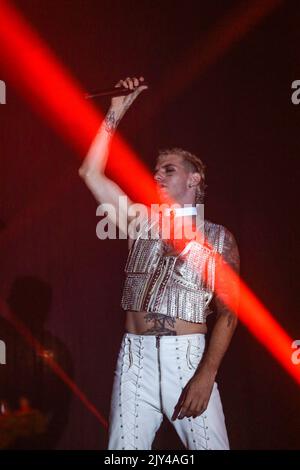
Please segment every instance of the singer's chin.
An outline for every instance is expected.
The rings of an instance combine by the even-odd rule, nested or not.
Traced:
[[[166,188],[158,188],[157,192],[160,203],[165,203],[169,204],[170,202],[170,196]]]

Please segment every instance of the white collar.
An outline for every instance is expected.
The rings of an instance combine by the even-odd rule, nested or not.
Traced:
[[[197,208],[194,206],[186,206],[182,207],[174,207],[166,208],[164,211],[164,215],[166,216],[170,216],[172,210],[175,214],[175,217],[181,217],[188,216],[197,215]]]

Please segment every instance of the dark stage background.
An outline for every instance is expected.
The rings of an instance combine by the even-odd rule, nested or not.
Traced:
[[[121,134],[151,169],[159,148],[179,146],[201,155],[207,166],[207,184],[206,217],[229,228],[235,235],[240,249],[242,277],[293,339],[300,339],[298,269],[299,262],[298,237],[299,135],[300,107],[291,103],[291,83],[300,77],[299,57],[300,23],[300,2],[284,1],[183,87],[170,99],[159,89],[168,76],[171,81],[190,72],[186,61],[190,54],[201,59],[201,46],[223,18],[237,7],[245,7],[252,2],[234,1],[169,1],[17,0],[15,4],[72,74],[88,89],[104,88],[127,76],[143,74],[151,86],[136,102],[120,126]],[[127,255],[127,241],[101,241],[96,238],[96,202],[78,176],[79,159],[72,149],[66,145],[15,91],[7,80],[7,104],[0,106],[1,127],[0,234],[1,294],[49,349],[95,406],[108,418],[113,371],[124,326],[124,315],[119,306],[122,284],[122,271]],[[220,371],[218,381],[221,390],[232,449],[299,449],[299,388],[256,340],[240,324]],[[15,408],[19,394],[24,394],[35,405],[52,416],[48,435],[41,440],[16,442],[15,446],[73,449],[106,449],[106,435],[95,416],[35,358],[21,338],[5,321],[1,320],[0,338],[8,338],[7,366],[0,365],[2,388]],[[182,445],[169,424],[164,422],[155,439],[154,449],[180,449]],[[104,112],[110,103],[106,98],[96,102]],[[6,80],[5,71],[0,67],[0,78]],[[223,41],[221,29],[217,41]],[[155,100],[160,95],[159,107]]]

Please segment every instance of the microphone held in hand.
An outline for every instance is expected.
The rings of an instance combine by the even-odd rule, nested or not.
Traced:
[[[121,87],[112,87],[114,88],[109,88],[100,90],[96,90],[92,91],[91,92],[84,95],[85,99],[92,99],[97,97],[112,96],[117,96],[128,95],[134,91],[136,91],[129,88]],[[141,86],[145,86],[149,87],[148,83],[143,82],[139,85]]]

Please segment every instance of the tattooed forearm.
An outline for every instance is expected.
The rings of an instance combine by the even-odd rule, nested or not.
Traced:
[[[226,231],[225,243],[221,258],[217,255],[216,260],[215,283],[215,295],[214,300],[217,313],[217,317],[213,327],[208,347],[204,355],[197,373],[203,369],[211,371],[216,375],[224,355],[228,348],[237,324],[237,319],[238,301],[239,279],[237,274],[239,270],[239,259],[238,250],[234,238],[230,232]],[[231,266],[231,270],[226,269],[228,264]]]
[[[125,97],[122,106],[121,106],[117,108],[110,108],[105,118],[104,125],[105,125],[105,129],[108,133],[113,134],[117,127],[120,121],[139,93],[140,93],[140,91],[137,87],[137,89]]]
[[[115,112],[114,110],[109,110],[105,118],[105,130],[109,133],[113,133],[117,127],[119,121],[116,117]]]

